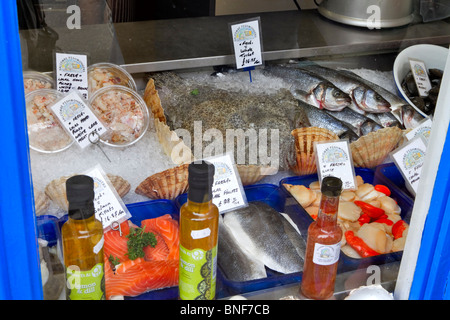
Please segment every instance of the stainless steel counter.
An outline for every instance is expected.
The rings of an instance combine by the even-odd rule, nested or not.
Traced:
[[[63,51],[88,52],[91,63],[107,61],[123,65],[132,74],[157,71],[207,67],[216,65],[233,64],[234,60],[229,31],[229,23],[260,16],[263,41],[263,57],[266,61],[273,60],[330,56],[361,55],[388,52],[395,52],[413,44],[426,43],[445,45],[450,44],[450,20],[446,20],[389,29],[373,30],[339,24],[322,17],[316,10],[305,10],[254,14],[160,20],[125,23],[117,23],[113,25],[87,25],[78,30],[65,27],[53,27],[59,36],[55,46]],[[51,71],[52,66],[42,66],[40,71]],[[37,54],[29,50],[28,55]],[[23,37],[28,31],[21,31]]]

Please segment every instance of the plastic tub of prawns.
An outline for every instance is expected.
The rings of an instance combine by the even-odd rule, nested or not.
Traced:
[[[27,94],[35,90],[42,89],[53,89],[55,85],[54,80],[52,77],[44,73],[33,71],[24,71],[23,75],[24,85],[25,94]]]
[[[54,89],[37,89],[25,95],[27,123],[30,148],[36,151],[44,153],[55,153],[63,151],[67,149],[72,145],[74,141],[61,125],[51,110],[51,106],[65,95]]]
[[[142,97],[136,92],[125,86],[114,85],[100,88],[90,97],[89,102],[93,111],[104,125],[106,126],[109,132],[101,137],[100,140],[103,144],[113,147],[126,147],[136,143],[143,137],[149,126],[149,112],[146,104]]]
[[[261,290],[267,289],[292,283],[298,282],[301,278],[301,272],[287,274],[283,274],[272,270],[266,267],[267,278],[265,278],[246,281],[235,281],[228,277],[219,264],[218,267],[218,279],[221,279],[229,295],[234,295]],[[257,201],[266,203],[274,209],[280,212],[284,213],[285,205],[285,196],[278,186],[271,184],[256,184],[243,187],[248,202],[253,202]],[[179,196],[175,199],[175,204],[179,209],[187,200],[187,195],[186,193]],[[220,255],[220,250],[218,254]]]
[[[104,87],[114,85],[121,85],[129,88],[132,90],[136,91],[137,87],[134,78],[123,68],[118,65],[110,63],[96,63],[88,67],[88,91],[90,96],[96,91]]]
[[[318,174],[311,174],[313,175],[291,177],[280,180],[280,187],[286,195],[286,200],[285,213],[289,215],[294,222],[298,225],[302,235],[307,236],[307,231],[309,226],[314,220],[300,204],[294,199],[290,193],[284,186],[284,184],[303,185],[307,187],[313,182],[318,180]],[[401,260],[402,256],[402,251],[388,253],[366,258],[354,258],[347,255],[341,251],[338,267],[338,273],[345,272],[367,267],[371,265],[381,265]],[[390,197],[394,199],[401,208],[401,218],[409,224],[410,219],[414,203],[412,199],[392,183],[386,181],[382,183],[390,189],[391,193]],[[360,168],[355,168],[355,174],[361,176],[365,183],[377,184],[374,171],[370,169]]]

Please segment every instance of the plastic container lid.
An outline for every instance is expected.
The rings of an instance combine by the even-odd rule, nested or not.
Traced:
[[[46,75],[46,74],[34,71],[25,71],[23,74],[25,95],[35,90],[42,89],[53,89],[55,85],[54,79],[50,76]]]
[[[98,63],[92,65],[88,67],[88,86],[89,96],[95,92],[99,89],[107,86],[116,85],[121,85],[129,88],[132,90],[136,91],[137,87],[135,82],[132,76],[123,68],[117,65],[109,63]]]
[[[37,151],[45,153],[54,153],[62,151],[70,147],[74,141],[71,137],[60,124],[56,116],[54,116],[51,110],[52,105],[64,96],[63,94],[54,89],[39,89],[31,92],[25,96],[28,131],[30,148]]]
[[[101,142],[109,146],[118,147],[124,147],[132,145],[142,138],[149,126],[149,112],[145,101],[134,91],[126,87],[113,85],[102,88],[96,91],[89,101],[91,107],[93,111],[104,125],[111,131],[101,137]]]

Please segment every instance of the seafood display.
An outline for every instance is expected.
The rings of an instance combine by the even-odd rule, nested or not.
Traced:
[[[428,70],[428,75],[432,85],[432,87],[429,91],[427,97],[421,97],[419,94],[414,77],[411,70],[408,72],[406,76],[401,85],[404,92],[414,105],[422,111],[427,115],[433,115],[436,105],[439,94],[442,79],[443,75],[443,70],[433,68]]]
[[[338,215],[338,222],[344,233],[341,243],[341,251],[351,258],[365,258],[393,252],[403,251],[409,227],[407,223],[400,217],[401,209],[394,199],[390,197],[390,191],[386,186],[380,185],[374,185],[364,182],[362,178],[357,176],[357,190],[347,190],[341,194]],[[318,212],[321,194],[318,181],[314,181],[308,186],[284,184],[285,187],[312,218],[316,220]]]
[[[127,221],[121,223],[121,234],[115,230],[108,230],[104,235],[105,281],[106,299],[116,299],[121,296],[136,296],[151,290],[178,285],[178,271],[179,263],[178,256],[179,245],[178,222],[168,214],[162,216],[142,221],[140,228]],[[136,237],[140,238],[144,237],[150,241],[143,243],[139,241],[133,241]]]
[[[280,213],[264,202],[254,201],[256,202],[250,202],[248,207],[225,213],[223,221],[239,244],[244,250],[254,258],[262,262],[268,268],[274,271],[284,274],[298,272],[302,271],[304,253],[306,246],[302,237],[294,228],[287,219],[283,217]],[[225,263],[229,263],[228,258]]]
[[[133,90],[136,90],[136,86],[135,82],[133,78],[127,71],[120,67],[120,66],[108,63],[98,63],[88,67],[88,88],[89,94],[92,94],[99,89],[108,86],[115,85],[119,85],[127,87]]]
[[[93,110],[105,126],[111,131],[106,139],[102,137],[102,141],[112,146],[120,146],[129,145],[138,141],[147,130],[149,123],[149,114],[145,103],[140,96],[133,91],[123,86],[108,86],[97,91],[90,99],[90,103]]]
[[[56,119],[51,110],[51,106],[61,97],[60,93],[53,89],[41,89],[30,92],[26,97],[26,111],[30,148],[43,152],[58,152],[70,147],[73,142],[72,138],[69,135]]]

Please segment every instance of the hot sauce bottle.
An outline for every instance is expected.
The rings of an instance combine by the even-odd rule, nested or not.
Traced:
[[[214,165],[205,161],[190,163],[188,170],[189,174],[188,178],[189,188],[187,202],[180,208],[180,256],[179,279],[179,298],[183,300],[211,300],[215,298],[216,281],[219,209],[212,202],[212,186],[214,178],[215,169]]]
[[[342,182],[339,178],[333,177],[327,177],[322,180],[321,189],[322,194],[318,216],[316,220],[309,226],[302,280],[300,291],[306,298],[320,300],[329,299],[333,294],[340,252],[340,243],[342,236],[342,230],[337,224],[337,218],[339,202],[339,198],[342,190]]]
[[[105,300],[105,294],[104,264],[103,254],[103,228],[102,224],[95,216],[94,197],[95,193],[94,188],[94,181],[91,177],[83,175],[77,175],[70,178],[66,181],[66,187],[67,199],[69,203],[68,210],[68,221],[63,225],[62,231],[63,254],[66,271],[66,300]]]

